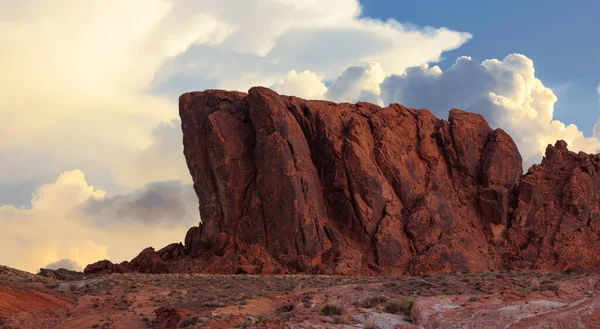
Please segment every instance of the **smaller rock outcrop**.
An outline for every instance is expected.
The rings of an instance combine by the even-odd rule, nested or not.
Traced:
[[[129,268],[141,273],[153,273],[157,274],[169,272],[169,266],[152,247],[147,247],[149,248],[144,249],[140,254],[130,261]]]
[[[554,146],[548,145],[543,159],[540,165],[534,165],[521,178],[516,193],[517,199],[512,223],[508,231],[508,243],[504,252],[504,256],[511,269],[537,269],[545,271],[595,272],[600,271],[600,231],[600,155],[589,155],[582,152],[576,153],[568,150],[566,142],[558,141]]]
[[[174,260],[178,260],[183,258],[187,256],[187,252],[185,248],[182,243],[173,243],[169,245],[168,245],[157,252],[161,259],[165,261]]]
[[[84,273],[70,270],[62,268],[56,269],[50,269],[40,268],[38,275],[64,281],[73,281],[85,279],[86,277]]]
[[[157,251],[151,247],[146,248],[130,261],[125,261],[118,264],[114,264],[108,260],[104,260],[88,265],[84,270],[84,274],[100,274],[121,273],[134,272],[160,274],[163,273],[169,273],[169,262],[177,261],[186,257],[188,253],[181,243],[173,243]]]
[[[124,261],[125,264],[114,264],[108,260],[102,260],[95,263],[86,266],[84,270],[84,274],[99,274],[122,273],[132,272],[131,271]]]

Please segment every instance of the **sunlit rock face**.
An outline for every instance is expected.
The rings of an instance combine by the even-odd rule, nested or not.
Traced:
[[[188,93],[180,97],[184,152],[198,198],[202,223],[188,231],[183,244],[173,244],[158,251],[147,249],[131,262],[122,263],[118,269],[135,271],[275,274],[296,272],[353,275],[427,274],[515,269],[594,271],[600,270],[599,242],[600,220],[600,156],[569,152],[563,141],[548,147],[544,160],[522,176],[522,158],[512,138],[501,129],[492,129],[481,115],[452,109],[447,120],[440,120],[425,109],[410,109],[396,103],[384,108],[368,103],[349,104],[307,100],[280,95],[266,88],[254,87],[247,93],[216,90]]]

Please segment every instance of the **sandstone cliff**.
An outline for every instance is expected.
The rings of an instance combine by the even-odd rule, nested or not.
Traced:
[[[570,153],[562,140],[548,147],[543,161],[522,175],[522,160],[514,141],[501,129],[492,130],[481,115],[451,109],[448,121],[438,119],[426,110],[410,109],[397,104],[384,108],[368,103],[349,104],[307,100],[280,95],[266,88],[254,87],[247,93],[212,90],[183,94],[179,102],[185,156],[199,200],[202,223],[188,231],[184,245],[174,244],[157,251],[148,249],[123,267],[144,272],[163,272],[256,273],[397,274],[414,274],[516,269],[596,271],[600,269],[600,233],[600,156]]]

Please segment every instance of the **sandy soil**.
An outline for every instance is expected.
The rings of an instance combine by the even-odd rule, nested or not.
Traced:
[[[178,274],[151,275],[137,274],[115,274],[78,281],[58,281],[18,271],[8,273],[6,268],[0,268],[0,328],[216,328],[514,328],[597,328],[600,321],[599,277],[594,275],[523,272],[450,275],[426,277],[367,277],[210,275]]]

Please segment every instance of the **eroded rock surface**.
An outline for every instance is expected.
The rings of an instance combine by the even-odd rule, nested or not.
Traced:
[[[551,270],[581,269],[588,272],[598,269],[600,258],[594,255],[600,211],[598,204],[600,157],[569,152],[564,141],[548,147],[543,163],[522,176],[522,160],[514,141],[501,129],[492,130],[482,116],[452,109],[447,121],[438,119],[426,110],[411,109],[395,104],[385,108],[366,103],[353,104],[312,101],[279,95],[269,89],[257,87],[246,93],[212,90],[181,95],[180,104],[185,154],[199,199],[203,225],[189,230],[184,246],[191,256],[209,258],[211,263],[231,262],[217,272],[233,272],[241,265],[281,267],[286,271],[349,274],[412,274],[496,270],[504,268],[535,268]]]
[[[397,104],[384,108],[368,103],[355,104],[305,100],[281,95],[263,87],[254,87],[246,93],[211,90],[183,94],[179,102],[185,156],[199,201],[202,223],[188,231],[183,244],[173,244],[159,251],[145,252],[144,261],[122,264],[125,268],[136,271],[153,271],[269,274],[302,272],[328,274],[409,275],[513,269],[568,270],[582,273],[600,270],[600,256],[595,252],[600,246],[600,156],[569,152],[563,140],[547,148],[543,162],[522,175],[522,159],[512,138],[501,129],[492,129],[481,115],[452,109],[447,120],[440,120],[424,109],[410,109]]]

